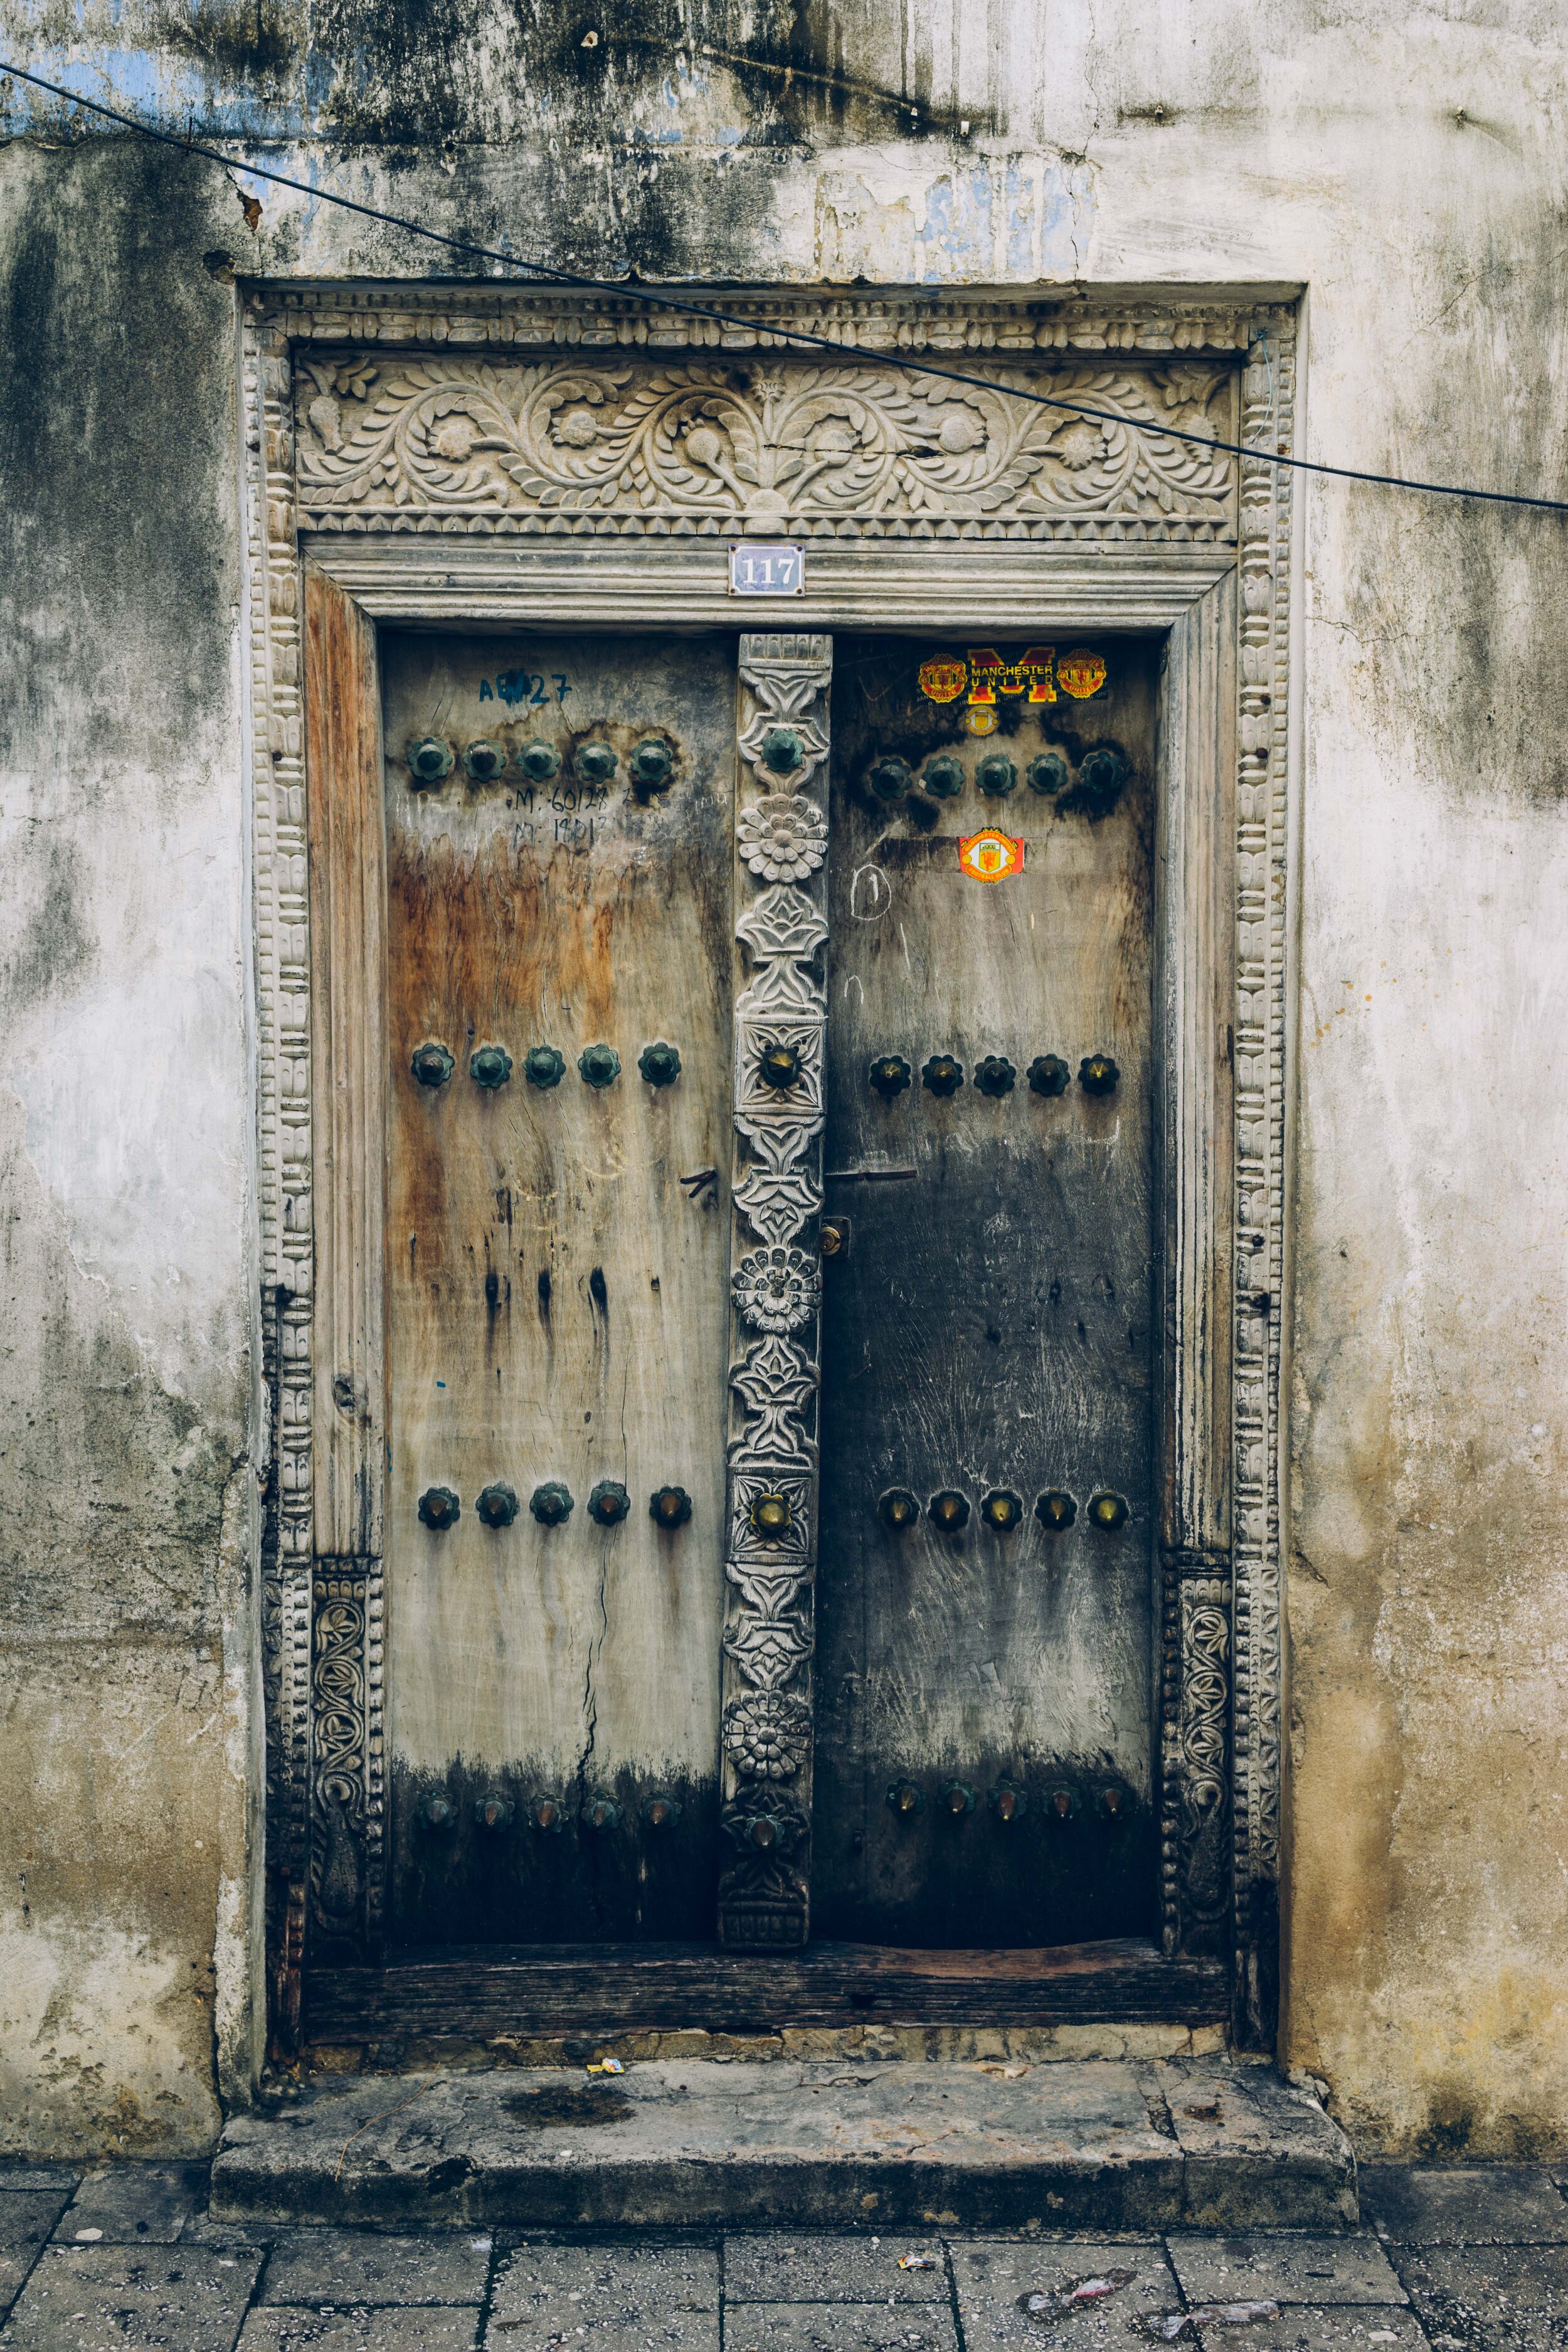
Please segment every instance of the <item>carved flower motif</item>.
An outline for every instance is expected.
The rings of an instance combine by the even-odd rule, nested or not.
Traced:
[[[1051,454],[1070,471],[1081,471],[1099,462],[1104,454],[1105,441],[1100,428],[1080,418],[1064,428],[1051,443]]]
[[[767,1332],[788,1333],[802,1328],[816,1311],[819,1298],[819,1274],[816,1260],[794,1246],[775,1245],[743,1256],[733,1276],[733,1293],[737,1311],[750,1327]]]
[[[782,1780],[794,1778],[803,1767],[812,1733],[810,1713],[800,1699],[774,1692],[754,1692],[733,1701],[725,1712],[724,1746],[738,1771],[754,1779]]]
[[[802,795],[771,794],[742,812],[736,825],[741,854],[751,873],[771,883],[802,881],[824,864],[828,830],[824,816],[815,803]]]
[[[703,424],[696,426],[686,436],[685,451],[694,463],[704,467],[712,467],[722,456],[724,445],[720,433],[710,425]]]
[[[473,419],[462,415],[455,415],[443,421],[431,436],[431,446],[438,457],[451,463],[463,463],[468,458],[479,436],[479,428]]]
[[[984,446],[987,437],[984,423],[968,409],[958,408],[944,416],[936,436],[940,446],[949,456],[962,456]]]
[[[598,422],[587,407],[580,405],[570,410],[558,419],[554,428],[554,436],[558,442],[575,448],[587,448],[599,437],[600,429]]]

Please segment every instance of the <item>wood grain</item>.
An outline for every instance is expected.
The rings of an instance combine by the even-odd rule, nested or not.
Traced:
[[[700,2028],[718,2032],[746,2032],[866,2021],[954,2026],[1064,2024],[1116,2021],[1200,2025],[1222,2020],[1226,2000],[1225,1970],[1218,1961],[1166,1961],[1145,1941],[1128,1939],[1040,1950],[913,1950],[818,1942],[803,1954],[750,1958],[709,1948],[569,1946],[522,1955],[488,1947],[428,1958],[407,1951],[387,1969],[317,1971],[309,1980],[308,2037],[318,2042],[390,2039],[413,2034],[591,2034],[653,2028]]]

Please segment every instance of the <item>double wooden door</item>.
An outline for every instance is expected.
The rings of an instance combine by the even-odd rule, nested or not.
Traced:
[[[387,1933],[394,1945],[847,1940],[919,1947],[1036,1946],[1148,1931],[1153,1921],[1152,849],[1156,646],[1142,640],[740,639],[731,635],[382,635],[388,981],[386,1665],[390,1832]]]

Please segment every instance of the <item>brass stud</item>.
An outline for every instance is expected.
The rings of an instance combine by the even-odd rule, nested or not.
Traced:
[[[645,1081],[651,1086],[662,1088],[674,1083],[680,1074],[682,1065],[678,1048],[663,1041],[645,1046],[638,1058],[637,1069]]]
[[[1048,1791],[1046,1801],[1047,1817],[1060,1822],[1065,1822],[1076,1817],[1081,1808],[1078,1793],[1068,1786],[1058,1785]]]
[[[784,1090],[794,1085],[800,1075],[801,1058],[799,1048],[790,1044],[775,1041],[763,1046],[759,1057],[759,1073],[764,1084],[773,1089]]]
[[[1069,770],[1067,762],[1060,753],[1052,751],[1040,755],[1031,761],[1026,772],[1026,779],[1032,790],[1044,796],[1056,796],[1065,789],[1069,780]]]
[[[921,774],[921,784],[925,793],[938,799],[952,799],[962,793],[965,780],[964,769],[960,760],[950,754],[941,754],[928,761]]]
[[[537,1045],[531,1048],[524,1058],[524,1074],[528,1083],[536,1088],[548,1089],[556,1086],[563,1076],[566,1066],[564,1057],[556,1048],[547,1045]]]
[[[1058,1532],[1072,1526],[1077,1517],[1077,1505],[1072,1496],[1065,1490],[1044,1491],[1038,1497],[1035,1506],[1035,1517],[1047,1531]]]
[[[936,1055],[928,1059],[921,1071],[923,1086],[939,1098],[952,1096],[963,1083],[963,1071],[962,1064],[949,1055]]]
[[[1031,1091],[1047,1098],[1060,1097],[1067,1089],[1070,1081],[1070,1070],[1066,1061],[1057,1055],[1041,1055],[1030,1063],[1026,1076]]]
[[[596,1795],[589,1800],[584,1808],[583,1818],[585,1826],[595,1832],[606,1832],[617,1826],[621,1817],[620,1806],[607,1795]]]
[[[668,744],[657,737],[647,737],[635,745],[628,756],[627,766],[634,786],[645,793],[661,792],[668,786],[673,772],[673,756]]]
[[[907,1490],[896,1488],[888,1491],[879,1498],[878,1508],[883,1523],[895,1533],[901,1533],[913,1525],[919,1517],[919,1507],[916,1497]]]
[[[1014,761],[1000,751],[989,754],[978,762],[975,772],[976,782],[981,793],[990,797],[1000,797],[1010,793],[1016,787],[1018,779]]]
[[[476,1514],[488,1528],[499,1528],[510,1526],[517,1517],[519,1507],[518,1496],[509,1484],[497,1483],[486,1486],[476,1500]]]
[[[970,1515],[970,1504],[963,1494],[953,1490],[943,1490],[931,1497],[929,1507],[931,1518],[943,1533],[952,1534],[959,1532],[966,1524]]]
[[[649,1795],[643,1800],[639,1809],[641,1817],[647,1825],[656,1830],[673,1825],[680,1819],[680,1807],[677,1800],[666,1792],[660,1791]]]
[[[599,1525],[608,1528],[618,1524],[626,1517],[630,1507],[630,1499],[626,1488],[617,1482],[601,1481],[592,1489],[587,1507],[590,1517]]]
[[[1131,1792],[1120,1783],[1109,1783],[1101,1789],[1099,1798],[1100,1811],[1108,1821],[1116,1822],[1126,1818],[1132,1809]]]
[[[452,746],[442,739],[427,737],[412,743],[407,752],[407,761],[416,787],[428,788],[443,782],[450,775],[455,762]]]
[[[517,754],[517,765],[531,782],[541,783],[550,781],[560,772],[561,756],[554,745],[536,740],[524,745]]]
[[[746,1842],[755,1849],[765,1852],[778,1846],[783,1834],[783,1825],[775,1816],[759,1812],[752,1814],[746,1822],[744,1834]]]
[[[456,1825],[456,1810],[447,1796],[439,1793],[431,1793],[422,1800],[417,1808],[417,1818],[426,1828],[439,1833],[450,1831]]]
[[[649,1515],[662,1530],[671,1531],[686,1524],[691,1518],[692,1507],[689,1496],[683,1488],[677,1486],[661,1487],[650,1496]]]
[[[912,1781],[906,1780],[894,1782],[887,1790],[886,1801],[889,1807],[902,1818],[912,1818],[924,1811],[925,1800],[922,1790]]]
[[[824,1217],[820,1225],[820,1247],[825,1259],[837,1258],[847,1250],[850,1229],[847,1218]]]
[[[1131,773],[1128,760],[1111,745],[1101,745],[1087,752],[1079,764],[1078,792],[1087,804],[1087,813],[1092,817],[1103,816],[1113,808]]]
[[[1094,1097],[1107,1097],[1115,1090],[1121,1075],[1117,1063],[1108,1055],[1098,1054],[1082,1058],[1079,1066],[1079,1083],[1084,1092]]]
[[[434,1531],[444,1531],[455,1525],[460,1516],[460,1502],[456,1493],[444,1486],[426,1489],[419,1497],[417,1514],[420,1521]]]
[[[510,1827],[513,1817],[513,1806],[504,1796],[491,1791],[475,1801],[474,1817],[477,1826],[489,1832],[498,1833]]]
[[[1027,1797],[1024,1790],[1009,1781],[999,1781],[992,1791],[989,1801],[998,1819],[1005,1824],[1023,1817],[1027,1811]]]
[[[603,1089],[613,1084],[620,1075],[621,1064],[618,1054],[614,1047],[605,1044],[597,1044],[586,1047],[578,1058],[578,1068],[584,1081],[596,1089]]]
[[[1088,1506],[1088,1517],[1096,1528],[1114,1533],[1125,1524],[1129,1517],[1129,1507],[1125,1498],[1119,1494],[1103,1490],[1092,1496]]]
[[[1002,1055],[989,1055],[983,1058],[974,1072],[974,1084],[982,1094],[994,1098],[1005,1097],[1012,1092],[1016,1085],[1016,1069],[1010,1060]]]
[[[419,1084],[426,1088],[438,1088],[447,1082],[455,1067],[455,1059],[447,1046],[437,1041],[427,1041],[416,1048],[411,1058],[411,1071]]]
[[[981,1507],[982,1517],[994,1530],[1004,1533],[1010,1532],[1022,1524],[1023,1506],[1020,1496],[1009,1490],[994,1490],[985,1495]]]
[[[870,793],[880,802],[890,804],[903,799],[913,787],[914,778],[908,762],[898,755],[887,755],[875,761],[867,772],[866,781]]]
[[[541,1794],[532,1800],[528,1811],[532,1827],[545,1834],[559,1834],[564,1826],[564,1811],[560,1800],[552,1794]]]
[[[805,753],[801,739],[793,730],[774,726],[765,732],[761,746],[761,762],[774,774],[787,777],[803,764]]]
[[[503,773],[508,764],[509,754],[504,747],[481,739],[468,744],[463,752],[463,763],[468,775],[475,782],[490,782]]]
[[[781,1493],[770,1492],[757,1496],[751,1504],[748,1516],[752,1531],[763,1542],[780,1542],[790,1534],[793,1525],[793,1511],[788,1498]]]
[[[911,1085],[912,1074],[910,1063],[899,1055],[888,1055],[876,1059],[870,1064],[868,1075],[870,1087],[886,1101],[890,1101]]]
[[[941,1791],[942,1809],[954,1818],[962,1817],[973,1811],[976,1802],[976,1794],[973,1788],[955,1780],[945,1784]]]
[[[511,1058],[502,1046],[493,1045],[479,1047],[470,1057],[469,1073],[472,1079],[484,1089],[492,1091],[498,1089],[509,1080],[512,1070]]]
[[[579,744],[574,757],[575,773],[584,782],[597,785],[606,785],[615,774],[617,763],[616,751],[608,743],[597,740]]]
[[[564,1484],[558,1481],[547,1481],[535,1487],[530,1500],[530,1510],[540,1525],[552,1528],[563,1524],[574,1509],[574,1498]]]

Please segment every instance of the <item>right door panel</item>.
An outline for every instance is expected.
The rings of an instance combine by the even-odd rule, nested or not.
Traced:
[[[826,1210],[841,1244],[825,1265],[814,1916],[817,1935],[916,1947],[1019,1947],[1150,1932],[1155,1913],[1152,1557],[1153,1277],[1152,842],[1157,646],[1125,639],[1056,655],[1016,640],[975,646],[839,639],[834,688],[833,860]]]

